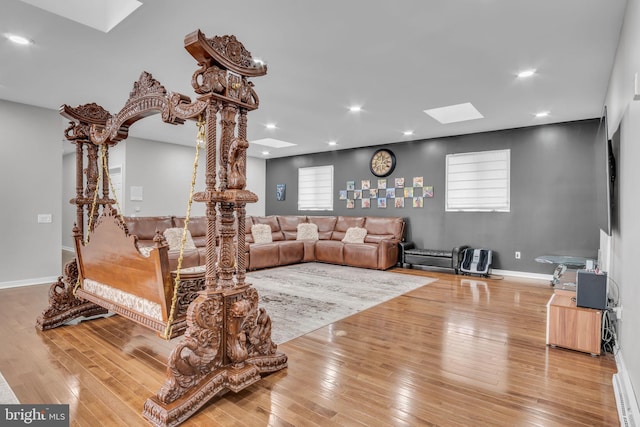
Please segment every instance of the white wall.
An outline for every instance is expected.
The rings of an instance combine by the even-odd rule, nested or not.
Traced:
[[[129,138],[126,142],[126,163],[124,181],[126,202],[125,215],[132,216],[178,215],[183,217],[186,212],[195,156],[195,147],[190,147],[134,138]],[[247,214],[252,215],[264,215],[265,210],[264,206],[266,161],[262,159],[247,158],[247,188],[258,195],[259,203],[247,205]],[[195,191],[204,191],[205,185],[206,152],[201,150],[199,158]],[[131,186],[143,187],[143,201],[130,201]],[[205,214],[205,207],[203,203],[193,202],[191,216],[200,216]]]
[[[640,200],[637,187],[640,180],[640,169],[638,165],[640,158],[640,101],[633,101],[634,93],[634,74],[640,72],[640,0],[629,0],[606,99],[610,137],[620,125],[620,154],[617,159],[617,177],[619,197],[619,227],[613,231],[610,276],[619,286],[621,304],[623,308],[623,314],[618,330],[618,340],[624,362],[636,396],[640,396],[640,342],[637,338],[637,328],[640,323],[640,286],[638,286],[638,273],[636,269],[636,247],[640,237],[640,225],[637,218],[640,211]]]
[[[0,288],[38,283],[53,282],[61,272],[61,249],[62,139],[65,122],[56,111],[0,100],[0,223],[2,227],[2,244],[0,248]],[[52,222],[41,224],[37,222],[38,214],[52,214]]]

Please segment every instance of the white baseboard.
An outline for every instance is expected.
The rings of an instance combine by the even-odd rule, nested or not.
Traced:
[[[0,289],[11,288],[25,286],[37,285],[56,282],[59,276],[50,276],[48,277],[34,278],[14,281],[0,282]]]
[[[640,426],[640,411],[635,393],[623,360],[621,353],[616,346],[615,356],[618,372],[614,374],[612,379],[619,417],[620,425],[624,427],[636,427]]]
[[[491,269],[491,273],[493,274],[506,276],[526,278],[535,279],[545,280],[550,282],[554,276],[550,274],[533,273],[531,272],[515,271],[503,270],[495,269]]]

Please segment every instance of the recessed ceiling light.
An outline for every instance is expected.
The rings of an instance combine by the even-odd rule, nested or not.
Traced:
[[[362,108],[360,105],[352,105],[354,106],[349,107],[349,111],[352,112],[360,112]]]
[[[415,133],[411,130],[407,130],[403,132],[403,135],[406,136],[410,136],[414,134]]]
[[[530,77],[534,75],[536,71],[535,69],[528,69],[530,70],[525,70],[517,74],[519,75],[516,75],[520,78],[525,78]]]
[[[540,118],[548,116],[550,113],[547,111],[541,111],[543,112],[536,113],[535,117]]]
[[[261,154],[266,156],[267,155],[271,154],[270,153],[269,151],[262,151]]]
[[[16,44],[23,45],[28,45],[32,43],[31,40],[21,36],[12,34],[7,34],[6,37],[12,42]]]
[[[276,124],[274,123],[268,123],[264,126],[268,129],[276,129]]]
[[[426,110],[424,112],[443,124],[447,124],[452,123],[477,119],[484,118],[484,117],[470,102]]]
[[[330,146],[336,146],[337,144],[337,142],[335,141],[329,141],[328,144]]]

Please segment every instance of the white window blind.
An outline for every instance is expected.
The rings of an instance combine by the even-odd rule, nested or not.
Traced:
[[[333,211],[333,165],[328,166],[308,167],[298,169],[298,210],[308,210]]]
[[[489,151],[452,154],[446,155],[446,211],[489,211],[510,212],[510,149]]]

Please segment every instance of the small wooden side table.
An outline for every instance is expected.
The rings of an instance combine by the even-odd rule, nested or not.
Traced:
[[[575,292],[564,290],[556,290],[547,304],[547,328],[546,341],[547,345],[556,346],[588,353],[594,356],[601,355],[601,344],[602,310],[589,308],[577,307],[576,303]]]

